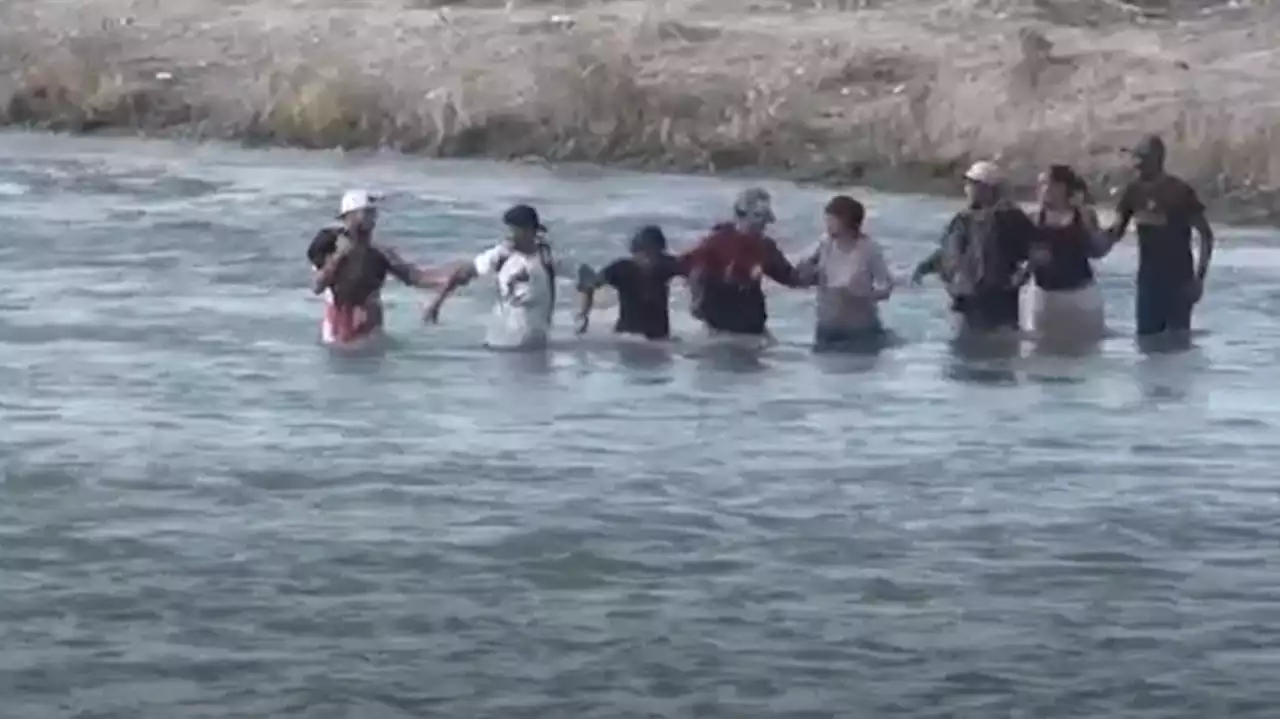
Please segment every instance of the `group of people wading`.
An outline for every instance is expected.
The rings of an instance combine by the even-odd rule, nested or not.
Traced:
[[[817,293],[814,341],[818,349],[875,349],[889,338],[877,307],[894,292],[895,283],[879,243],[866,233],[864,205],[846,195],[835,196],[824,208],[825,237],[802,256],[790,261],[766,231],[776,220],[769,192],[755,187],[738,194],[730,220],[716,225],[688,251],[673,255],[659,226],[644,226],[631,237],[630,253],[597,271],[556,258],[537,210],[525,204],[512,207],[503,216],[508,238],[457,267],[423,270],[406,263],[395,251],[373,241],[378,199],[364,191],[347,192],[341,204],[341,227],[322,229],[307,252],[315,270],[313,290],[326,295],[325,340],[345,344],[376,333],[382,327],[381,290],[389,273],[410,286],[439,289],[424,317],[437,323],[445,300],[454,292],[479,277],[491,278],[498,291],[485,343],[496,348],[545,347],[554,317],[557,277],[573,276],[579,296],[577,332],[587,331],[596,291],[608,285],[618,293],[618,315],[613,331],[659,341],[670,337],[669,288],[673,279],[684,278],[692,296],[692,315],[714,334],[768,338],[764,277],[789,288],[812,288]],[[963,175],[967,205],[948,222],[937,249],[915,267],[913,284],[934,273],[943,280],[963,337],[1017,337],[1025,327],[1046,340],[1097,341],[1105,332],[1104,306],[1092,263],[1109,252],[1133,224],[1137,229],[1139,262],[1136,287],[1136,332],[1140,338],[1186,335],[1210,265],[1215,240],[1200,199],[1187,183],[1165,171],[1166,148],[1159,136],[1148,136],[1130,150],[1138,176],[1120,194],[1113,225],[1102,228],[1086,183],[1067,165],[1052,165],[1039,178],[1039,209],[1030,216],[1009,198],[1001,169],[993,162],[977,162]],[[1024,319],[1021,296],[1027,284],[1033,284],[1031,308]],[[1199,237],[1199,256],[1192,256],[1192,231]]]

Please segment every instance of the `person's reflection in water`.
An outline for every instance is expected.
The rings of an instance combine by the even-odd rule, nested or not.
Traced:
[[[667,343],[641,342],[621,340],[616,344],[621,365],[630,370],[645,370],[664,369],[672,366],[673,362],[670,347]]]
[[[1141,393],[1146,400],[1156,402],[1181,401],[1186,399],[1193,388],[1195,377],[1207,369],[1203,357],[1185,333],[1168,333],[1163,339],[1151,338],[1145,341],[1156,343],[1165,342],[1165,348],[1143,354],[1135,366],[1136,377]]]
[[[949,342],[950,351],[944,376],[955,381],[997,386],[1018,385],[1018,377],[1014,368],[1020,353],[1020,344],[1017,338],[1006,335],[993,335],[988,333],[966,332],[962,330]]]
[[[366,340],[356,345],[344,347],[340,346],[331,347],[329,352],[322,353],[330,368],[341,374],[362,375],[376,374],[385,365],[385,361],[393,350],[404,347],[405,343],[396,338],[383,334]]]
[[[1031,350],[1035,356],[1055,358],[1083,358],[1095,356],[1101,352],[1102,344],[1102,337],[1062,337],[1042,336],[1036,338]]]
[[[753,373],[766,370],[766,365],[761,359],[766,346],[764,342],[758,343],[735,342],[731,339],[712,336],[693,343],[687,356],[695,360],[700,368],[718,372],[741,373]]]
[[[553,352],[528,352],[519,347],[504,348],[490,347],[498,361],[502,363],[504,368],[508,370],[507,374],[514,377],[546,377],[552,374],[554,368],[552,360]]]
[[[874,371],[879,366],[885,345],[869,349],[864,348],[852,351],[830,352],[816,352],[813,359],[821,373],[833,375],[845,375],[864,374]]]
[[[1136,336],[1135,344],[1139,352],[1145,355],[1160,355],[1173,354],[1190,351],[1196,348],[1193,338],[1193,333],[1189,331],[1171,331],[1162,333]]]

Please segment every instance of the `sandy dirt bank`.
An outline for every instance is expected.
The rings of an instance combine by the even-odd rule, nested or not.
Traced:
[[[1162,7],[1156,16],[1116,0],[955,0],[948,2],[849,0],[620,0],[589,3],[339,0],[97,0],[30,3],[7,0],[0,5],[0,123],[82,132],[121,130],[322,147],[387,145],[433,155],[592,161],[636,167],[723,172],[765,172],[803,180],[927,191],[954,188],[961,166],[978,156],[1001,158],[1025,188],[1045,163],[1068,160],[1095,180],[1100,197],[1120,181],[1127,160],[1117,151],[1145,132],[1162,132],[1172,148],[1171,166],[1216,201],[1214,216],[1245,221],[1280,220],[1280,11],[1258,7]]]

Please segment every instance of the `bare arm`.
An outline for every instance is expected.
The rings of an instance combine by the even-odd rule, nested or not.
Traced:
[[[1197,268],[1197,277],[1199,281],[1204,282],[1210,266],[1215,244],[1214,232],[1203,211],[1194,215],[1192,219],[1192,226],[1198,235],[1199,243],[1199,248]]]
[[[577,315],[577,332],[580,334],[585,333],[589,327],[590,314],[593,308],[594,297],[596,288],[589,286],[583,286],[579,288],[579,305]]]
[[[393,248],[381,248],[384,256],[388,262],[388,271],[405,285],[422,289],[441,287],[447,281],[447,277],[441,278],[438,273],[432,273],[408,263]]]
[[[1079,209],[1080,217],[1085,229],[1088,233],[1089,253],[1092,258],[1099,258],[1108,254],[1113,247],[1112,234],[1107,230],[1102,229],[1096,210],[1091,206],[1084,206]]]
[[[1196,278],[1200,283],[1204,282],[1210,267],[1215,245],[1215,234],[1206,216],[1206,208],[1195,189],[1181,180],[1177,180],[1180,190],[1177,202],[1179,210],[1184,211],[1188,221],[1198,238],[1199,249],[1197,256]]]
[[[438,322],[440,310],[445,300],[457,290],[470,282],[479,275],[474,262],[468,262],[460,265],[447,277],[442,288],[424,313],[424,319],[431,322]]]
[[[578,325],[576,330],[580,334],[585,333],[589,326],[590,314],[593,308],[595,293],[597,289],[607,283],[606,279],[613,265],[608,266],[600,273],[596,273],[584,265],[580,268],[578,285],[579,297],[579,306],[577,316]]]
[[[879,244],[868,238],[863,239],[867,242],[872,242],[869,258],[869,268],[871,276],[871,298],[877,302],[887,300],[892,294],[894,287],[894,279],[885,259],[882,249]]]
[[[1112,245],[1120,241],[1125,235],[1134,215],[1134,203],[1132,197],[1134,185],[1129,185],[1122,193],[1115,210],[1116,217],[1107,232]]]

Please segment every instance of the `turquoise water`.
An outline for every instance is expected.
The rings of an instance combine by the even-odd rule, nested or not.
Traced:
[[[950,356],[945,305],[937,285],[898,294],[884,315],[907,343],[876,358],[812,357],[807,348],[812,297],[778,288],[770,297],[779,345],[759,355],[620,347],[606,337],[612,312],[599,312],[591,337],[575,341],[564,311],[556,348],[542,359],[480,350],[488,293],[471,287],[446,307],[440,327],[419,324],[422,297],[401,287],[387,293],[393,348],[369,356],[334,356],[317,346],[319,304],[307,291],[306,243],[347,187],[367,185],[391,194],[379,233],[409,258],[431,263],[461,259],[496,239],[500,209],[517,200],[539,204],[562,251],[596,264],[617,255],[633,225],[658,220],[681,246],[723,212],[741,182],[492,165],[7,134],[0,137],[0,269],[0,691],[0,717],[1036,717],[1274,717],[1280,695],[1277,473],[1280,254],[1270,234],[1225,231],[1192,352],[1144,357],[1129,341],[1133,249],[1127,243],[1100,267],[1116,337],[1095,356],[976,365]],[[873,231],[900,272],[926,252],[954,202],[866,193]],[[793,255],[816,239],[825,193],[772,183],[782,221],[777,235]],[[676,328],[690,328],[680,294]]]

